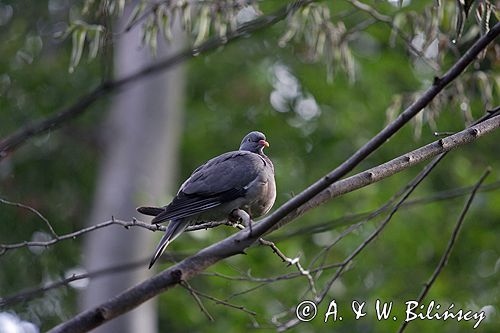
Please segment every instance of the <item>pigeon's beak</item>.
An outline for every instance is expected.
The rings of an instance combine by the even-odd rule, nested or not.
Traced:
[[[265,140],[260,140],[259,143],[259,145],[266,146],[264,147],[268,147],[270,146],[268,142]]]

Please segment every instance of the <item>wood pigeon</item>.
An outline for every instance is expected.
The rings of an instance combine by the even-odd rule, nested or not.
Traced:
[[[270,147],[264,134],[257,131],[252,131],[243,138],[239,150],[228,152],[213,158],[197,168],[192,174],[181,186],[177,194],[169,205],[162,207],[137,207],[138,212],[146,215],[155,216],[151,222],[155,224],[170,221],[165,234],[158,245],[149,265],[149,269],[164,251],[167,246],[189,226],[210,221],[222,221],[227,219],[234,211],[239,209],[244,211],[253,219],[261,216],[267,213],[273,205],[276,197],[276,189],[274,175],[274,167],[271,161],[263,152],[264,147]]]

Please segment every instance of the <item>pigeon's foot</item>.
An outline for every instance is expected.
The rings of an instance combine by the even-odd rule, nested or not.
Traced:
[[[240,209],[237,209],[233,210],[229,219],[231,221],[241,221],[246,228],[249,228],[249,237],[253,236],[252,235],[252,221],[249,215],[246,211]]]

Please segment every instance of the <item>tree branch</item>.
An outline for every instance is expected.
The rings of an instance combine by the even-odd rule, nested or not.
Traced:
[[[68,277],[55,282],[52,282],[40,287],[30,288],[6,297],[0,297],[0,309],[13,304],[34,298],[50,290],[58,288],[63,286],[67,286],[73,282],[78,280],[94,278],[99,276],[118,273],[142,267],[148,263],[150,259],[148,258],[137,261],[105,268],[88,273],[74,274]]]
[[[489,174],[491,172],[491,168],[488,168],[474,187],[473,190],[464,206],[464,207],[454,228],[451,236],[448,242],[448,244],[438,264],[433,273],[429,279],[425,284],[417,300],[419,304],[425,297],[440,273],[447,263],[459,234],[464,221],[465,217],[479,188],[485,179]],[[404,321],[398,331],[400,333],[404,331],[409,322]]]
[[[350,217],[346,217],[335,220],[332,222],[325,223],[308,228],[309,232],[321,232],[326,227],[329,229],[328,225],[340,221],[344,223],[349,221],[354,222],[362,220],[372,219],[382,213],[386,210],[389,209],[392,203],[409,188],[411,187],[411,183],[410,183],[396,194],[385,204],[381,207],[371,212],[357,214]],[[442,200],[468,194],[474,187],[469,187],[443,193],[432,198],[414,200],[403,203],[403,207],[423,202],[424,203],[430,202],[433,200]],[[487,110],[484,116],[474,122],[472,126],[479,124],[495,116],[500,115],[500,105],[490,110]],[[493,183],[483,187],[485,191],[492,190],[500,187],[500,183]],[[288,237],[293,234],[289,234],[282,237]],[[301,232],[306,232],[303,228]]]
[[[241,231],[202,250],[165,270],[159,274],[129,289],[96,307],[85,311],[64,323],[54,328],[49,332],[85,332],[130,310],[158,294],[174,286],[184,280],[188,280],[222,259],[241,253],[255,242],[262,235],[274,227],[279,228],[277,224],[280,220],[273,221],[276,212],[254,225],[251,237],[246,229]],[[481,123],[446,138],[441,139],[395,159],[382,165],[335,183],[313,200],[314,204],[291,209],[285,216],[288,222],[293,219],[332,197],[340,195],[383,179],[425,160],[473,141],[480,137],[489,133],[500,127],[500,114]],[[303,198],[301,193],[276,210],[278,211],[294,200],[296,201]],[[306,202],[297,201],[301,204]]]
[[[122,226],[127,229],[131,227],[141,227],[153,231],[159,231],[157,230],[165,231],[167,227],[160,225],[154,225],[142,222],[135,219],[131,221],[125,221],[117,219],[116,220],[113,216],[110,220],[91,226],[85,228],[74,232],[58,236],[46,241],[30,241],[32,242],[24,241],[19,243],[9,244],[0,244],[0,256],[6,253],[7,251],[26,247],[48,247],[52,245],[61,241],[67,240],[74,239],[87,233],[112,225],[118,225]]]
[[[302,236],[306,234],[312,234],[321,233],[334,228],[346,225],[353,225],[358,222],[367,220],[375,217],[388,210],[392,206],[384,204],[384,206],[370,211],[346,215],[329,221],[310,225],[306,227],[299,228],[293,231],[287,233],[281,234],[277,237],[273,237],[274,242],[284,239],[288,239],[297,236]],[[449,200],[468,195],[470,194],[474,187],[475,186],[467,186],[440,191],[434,194],[405,201],[400,208],[408,208],[419,205],[424,205],[441,201]],[[482,186],[478,189],[478,192],[485,192],[497,190],[500,188],[500,181],[496,181]]]
[[[209,295],[193,289],[190,285],[185,282],[187,281],[181,281],[180,284],[189,291],[195,294],[213,301],[217,304],[220,304],[226,306],[243,311],[244,312],[253,316],[256,316],[256,312],[249,310],[242,306],[232,304],[223,300],[214,297]]]
[[[230,31],[226,36],[220,37],[214,37],[196,47],[185,50],[120,79],[106,81],[97,86],[95,89],[86,95],[79,98],[76,103],[65,109],[55,114],[41,120],[28,124],[6,137],[0,141],[0,161],[32,137],[56,128],[80,115],[87,110],[87,108],[100,98],[122,88],[128,84],[161,72],[168,69],[202,53],[206,53],[216,49],[249,34],[262,30],[279,22],[300,8],[313,2],[316,0],[297,0],[282,7],[269,15],[262,16],[243,24],[234,31]]]
[[[323,301],[334,282],[341,276],[344,271],[359,253],[365,249],[367,245],[373,241],[382,231],[389,222],[398,209],[403,206],[406,200],[415,189],[435,167],[446,156],[449,151],[445,151],[439,155],[430,163],[406,186],[401,190],[383,206],[368,216],[366,220],[350,227],[338,237],[330,246],[325,248],[323,252],[327,252],[336,242],[348,233],[372,217],[382,212],[385,208],[389,208],[392,202],[401,195],[402,197],[392,209],[388,216],[384,220],[370,236],[347,257],[342,263],[332,278],[328,281],[327,285],[319,297],[313,298],[316,305]],[[491,111],[487,111],[485,115],[478,120],[468,129],[489,119],[495,116],[500,116],[498,107]],[[300,323],[296,317],[283,324],[278,323],[277,327],[280,332],[290,329]],[[281,314],[284,315],[288,312],[294,313],[294,308]],[[311,265],[321,254],[321,253],[312,260]],[[479,189],[474,187],[473,192]],[[318,274],[322,273],[319,270]]]
[[[383,231],[398,210],[417,187],[430,173],[445,156],[446,152],[438,156],[421,171],[410,183],[404,190],[404,194],[398,201],[384,220],[341,264],[334,275],[329,279],[319,297],[314,298],[314,303],[317,305],[323,301],[327,295],[333,284],[343,273],[353,261],[371,242],[377,238],[379,234]],[[279,333],[292,328],[301,322],[296,318],[293,318],[285,323],[277,326]]]
[[[424,92],[421,97],[416,100],[393,121],[338,167],[327,175],[310,186],[297,196],[287,202],[266,219],[264,227],[261,222],[258,227],[270,229],[281,220],[284,220],[279,223],[285,223],[290,218],[285,218],[286,215],[298,208],[331,185],[349,172],[363,160],[379,147],[410,120],[419,112],[432,101],[432,99],[460,74],[479,54],[500,32],[500,21],[487,34],[478,39],[456,63],[440,78],[435,77],[433,85]]]
[[[205,315],[209,320],[209,321],[213,322],[215,320],[205,307],[203,303],[199,297],[197,293],[190,285],[187,281],[183,281],[182,283],[181,281],[181,285],[188,290],[194,299],[200,309]]]
[[[25,204],[20,203],[16,202],[13,202],[0,198],[0,203],[17,207],[22,208],[28,210],[39,217],[46,225],[53,237],[57,238],[59,237],[50,223],[46,217],[42,215],[39,211],[32,207]],[[1,251],[0,249],[0,253],[1,255]]]
[[[308,210],[330,199],[333,195],[335,187],[342,195],[343,188],[337,184],[351,185],[353,190],[382,179],[413,165],[476,139],[500,127],[500,116],[494,117],[459,133],[435,142],[383,165],[386,170],[371,169],[355,179],[349,178],[334,184],[341,177],[345,175],[379,147],[427,105],[448,84],[455,79],[500,32],[500,21],[486,34],[477,40],[457,62],[440,78],[435,78],[433,85],[418,99],[374,137],[337,168],[283,205],[255,226],[251,234],[244,230],[206,248],[155,276],[127,290],[96,307],[83,312],[69,320],[53,328],[50,332],[84,332],[96,327],[136,307],[154,296],[199,273],[222,259],[241,253],[261,236],[278,228],[294,219]],[[345,183],[349,179],[352,184]]]

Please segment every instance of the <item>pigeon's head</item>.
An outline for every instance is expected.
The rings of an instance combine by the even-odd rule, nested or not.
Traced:
[[[262,154],[263,152],[264,147],[269,147],[269,143],[266,140],[266,136],[262,133],[257,131],[253,131],[246,135],[243,139],[240,146],[240,150],[253,152],[254,153],[258,153]]]

